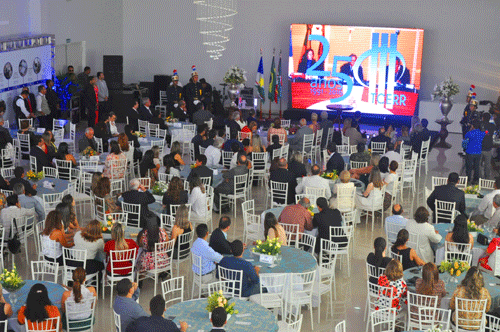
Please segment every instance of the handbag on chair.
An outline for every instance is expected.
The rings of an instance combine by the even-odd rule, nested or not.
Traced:
[[[8,247],[9,251],[13,254],[16,254],[20,252],[21,250],[21,243],[19,239],[18,230],[16,220],[17,219],[13,218],[13,222],[15,227],[15,234],[13,234],[11,238],[8,241]]]

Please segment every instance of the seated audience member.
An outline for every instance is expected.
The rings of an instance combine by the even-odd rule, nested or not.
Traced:
[[[114,223],[111,229],[111,240],[106,242],[104,247],[104,251],[108,259],[108,263],[106,269],[107,274],[111,274],[111,251],[128,250],[133,249],[138,250],[138,247],[135,241],[131,239],[125,239],[124,226],[119,223]],[[127,267],[131,267],[132,265],[130,261],[126,262],[118,262],[112,266],[120,269],[116,271],[115,270],[115,274],[122,275],[127,275],[131,273],[131,269],[124,269]],[[114,255],[118,255],[115,252]]]
[[[471,266],[465,277],[455,290],[450,301],[450,308],[452,311],[452,322],[456,325],[456,313],[455,315],[456,306],[455,299],[457,298],[461,299],[480,300],[487,300],[485,312],[489,311],[491,307],[491,297],[489,291],[484,286],[484,281],[482,273],[476,266]],[[466,327],[470,327],[470,330],[476,330],[477,325],[476,321],[482,317],[484,320],[484,313],[478,313],[466,310],[460,312],[458,315],[460,325]],[[471,320],[476,320],[475,322]]]
[[[301,198],[297,204],[291,205],[286,206],[282,211],[277,221],[282,224],[299,224],[299,233],[304,233],[305,229],[309,231],[313,230],[312,218],[311,214],[308,209],[310,205],[310,202],[308,198],[304,197],[305,198]],[[296,240],[294,236],[292,240]]]
[[[268,142],[271,142],[271,139],[273,135],[277,135],[279,139],[279,134],[284,135],[284,142],[286,143],[288,140],[287,134],[287,130],[286,129],[281,127],[281,120],[280,118],[276,118],[273,123],[273,126],[269,128],[267,138]]]
[[[213,184],[213,170],[207,167],[207,159],[206,155],[199,154],[196,158],[195,166],[196,167],[191,170],[187,179],[187,181],[191,181],[192,177],[196,175],[200,177],[209,177],[211,180],[210,184]]]
[[[296,194],[301,194],[306,192],[306,188],[320,188],[324,189],[326,200],[330,199],[331,195],[331,191],[329,183],[329,180],[325,179],[321,177],[321,168],[316,164],[311,167],[311,176],[306,177],[302,178],[302,180],[297,186],[295,190]]]
[[[396,225],[400,227],[401,228],[405,228],[407,224],[408,220],[401,214],[404,212],[402,206],[399,204],[395,204],[392,209],[392,215],[385,218],[385,223],[387,228],[387,225]],[[388,241],[393,244],[396,240],[396,236],[392,233],[388,235]]]
[[[80,227],[77,219],[75,207],[76,207],[76,203],[72,195],[68,194],[62,197],[62,203],[69,207],[69,209],[65,211],[70,212],[65,215],[64,213],[63,216],[63,222],[66,224],[64,225],[68,224],[68,230],[74,233],[76,231],[81,229]]]
[[[40,283],[36,283],[31,288],[28,294],[25,305],[20,308],[17,318],[20,325],[26,325],[27,329],[34,330],[43,330],[44,327],[42,322],[49,318],[61,317],[59,310],[56,306],[51,304],[46,286]],[[52,330],[55,330],[56,326],[54,321],[52,326],[47,327]]]
[[[386,176],[389,175],[389,158],[385,157],[382,156],[379,161],[379,165],[378,166],[381,173],[382,179],[385,179]]]
[[[180,142],[176,141],[172,143],[170,153],[174,160],[175,167],[183,166],[186,164],[185,163],[182,158],[182,154]]]
[[[104,256],[104,241],[102,235],[102,227],[100,222],[96,220],[92,220],[88,225],[81,230],[75,233],[74,238],[74,249],[82,250],[86,250],[87,254],[86,268],[85,269],[86,274],[92,274],[104,270],[104,266],[103,262]]]
[[[204,222],[206,218],[207,213],[211,213],[211,211],[208,211],[207,204],[207,195],[204,184],[199,176],[195,175],[195,176],[191,178],[190,185],[190,191],[188,200],[188,204],[191,204],[191,216],[192,220]]]
[[[201,272],[198,267],[194,262],[192,268],[193,272],[197,274],[202,276],[203,283],[208,283],[216,281],[214,272],[217,264],[222,260],[223,256],[211,248],[207,240],[209,235],[208,228],[206,224],[200,224],[196,226],[196,231],[197,239],[193,243],[191,250],[192,253],[200,257],[201,257]]]
[[[167,214],[171,214],[171,210],[170,205],[188,204],[188,192],[184,189],[184,185],[182,181],[179,177],[173,177],[169,183],[168,189],[163,196],[162,202],[165,210]]]
[[[371,172],[374,166],[378,168],[378,165],[380,160],[380,156],[376,154],[372,154],[370,160],[369,165],[365,167],[360,168],[352,169],[349,170],[350,173],[352,178],[361,180],[362,181],[366,183],[367,179],[368,181],[368,176]]]
[[[388,209],[392,203],[392,196],[394,193],[394,187],[395,181],[399,180],[398,179],[398,176],[396,172],[399,166],[398,162],[394,160],[390,163],[389,168],[389,173],[387,173],[384,177],[383,175],[383,180],[386,186],[386,191],[384,201],[384,210]],[[398,188],[397,186],[396,189]]]
[[[155,156],[153,150],[147,150],[144,154],[143,158],[139,164],[140,176],[144,178],[148,176],[151,180],[151,184],[152,186],[157,179],[158,181],[158,171],[160,166],[159,164],[155,164],[154,161]]]
[[[175,160],[174,160],[172,155],[168,154],[163,157],[163,166],[158,173],[162,173],[170,175],[173,177],[180,177],[180,172],[175,166]]]
[[[241,288],[241,297],[248,297],[252,295],[260,293],[259,279],[259,275],[260,267],[256,266],[255,267],[249,262],[242,258],[244,248],[243,244],[240,240],[236,240],[231,243],[231,250],[234,257],[226,256],[219,262],[219,266],[230,269],[243,271],[242,283]]]
[[[105,202],[105,207],[101,207],[104,213],[115,213],[121,211],[120,207],[117,200],[111,194],[111,185],[109,177],[102,177],[97,183],[95,190],[93,191],[96,197],[103,198]],[[95,204],[101,204],[97,199]]]
[[[329,158],[326,167],[326,172],[331,172],[336,171],[337,175],[338,174],[343,171],[345,167],[345,163],[343,157],[338,153],[337,152],[337,148],[335,143],[333,142],[329,142],[331,143],[328,143],[327,151],[329,155]]]
[[[241,151],[240,146],[237,142],[232,142],[231,145],[231,152],[233,152],[233,156],[230,163],[230,169],[232,169],[236,167],[237,165],[238,152],[240,152]],[[243,148],[244,150],[244,146],[243,144]],[[227,145],[227,142],[226,143]]]
[[[13,189],[13,194],[18,196],[18,200],[20,204],[21,208],[30,209],[34,209],[36,213],[38,222],[45,219],[45,213],[43,208],[39,200],[33,197],[25,195],[25,191],[23,183],[17,183]]]
[[[358,143],[357,146],[357,152],[351,154],[349,160],[351,161],[360,162],[364,162],[369,163],[371,158],[371,155],[369,151],[365,151],[366,147],[364,143]]]
[[[385,129],[384,127],[380,127],[378,131],[378,135],[371,138],[369,145],[369,149],[372,149],[372,142],[383,143],[385,142],[387,147],[387,144],[391,143],[391,138],[385,135]]]
[[[5,321],[14,314],[12,307],[9,303],[7,303],[3,295],[4,294],[0,294],[0,330],[5,329],[5,327],[3,321]],[[2,288],[0,285],[0,290],[1,292]],[[13,331],[11,330],[6,330],[9,331]]]
[[[116,125],[117,116],[116,115],[113,111],[108,114],[108,118],[104,121],[106,125],[107,129],[107,133],[112,137],[118,137],[120,134]]]
[[[138,138],[135,134],[135,132],[132,127],[131,125],[125,125],[124,130],[125,135],[127,136],[127,140],[131,142],[132,142],[133,148],[133,159],[134,161],[143,159],[142,158],[142,151],[139,149],[141,145],[140,144]]]
[[[71,289],[64,292],[61,301],[61,310],[63,313],[62,325],[63,329],[67,329],[65,315],[67,315],[69,320],[81,320],[89,318],[88,312],[91,308],[92,304],[89,300],[95,297],[97,298],[97,294],[95,288],[91,286],[85,287],[86,273],[82,267],[78,267],[73,271],[72,276],[73,283]],[[65,311],[65,304],[68,299],[70,300],[67,304],[72,314],[68,315]]]
[[[141,211],[140,219],[140,223],[139,227],[143,228],[146,225],[145,220],[146,215],[150,212],[148,205],[154,203],[155,199],[152,193],[147,190],[140,182],[138,179],[132,179],[130,182],[130,190],[122,194],[123,202],[133,204],[137,204],[141,205],[140,211]],[[130,218],[134,216],[129,213],[128,217],[130,222]]]
[[[313,130],[314,134],[316,134],[317,130],[320,129],[320,125],[317,120],[318,120],[318,114],[316,113],[312,113],[311,116],[311,123],[308,127]]]
[[[113,310],[120,316],[121,327],[121,331],[127,331],[128,326],[133,322],[137,320],[142,317],[147,317],[149,316],[138,302],[136,302],[140,294],[140,290],[137,283],[133,282],[130,279],[126,278],[119,281],[116,285],[117,295],[114,302],[113,306]]]
[[[0,189],[6,190],[10,190],[9,184],[10,185],[8,180],[4,179],[1,175],[0,173]]]
[[[54,157],[56,158],[54,159],[69,161],[71,162],[72,167],[76,167],[77,163],[75,157],[71,154],[69,152],[69,147],[68,143],[64,142],[63,142],[59,144],[58,152],[57,153]]]
[[[45,222],[45,227],[42,233],[41,240],[41,245],[42,253],[46,260],[59,263],[61,265],[63,264],[62,247],[74,247],[72,236],[68,238],[65,234],[63,229],[62,214],[55,210],[48,213]]]
[[[180,321],[180,330],[177,326],[172,320],[166,319],[164,318],[165,304],[165,299],[160,295],[155,295],[150,301],[150,306],[151,316],[143,316],[131,322],[128,326],[124,332],[138,332],[149,331],[153,332],[157,331],[168,332],[172,332],[179,331],[186,332],[188,328],[188,324],[184,321]]]
[[[233,168],[228,171],[223,173],[222,176],[223,179],[221,184],[218,185],[214,190],[214,211],[218,213],[218,208],[219,204],[220,194],[234,194],[234,186],[235,176],[248,174],[248,163],[246,155],[239,155],[237,163],[237,167]]]
[[[127,137],[125,133],[122,133],[118,135],[118,142],[120,149],[125,156],[126,156],[128,163],[128,164],[131,168],[133,163],[134,161],[134,147],[130,145]]]
[[[225,332],[224,326],[227,322],[227,314],[224,308],[222,307],[216,307],[212,312],[211,316],[211,320],[213,327],[213,329],[209,332]]]
[[[349,138],[349,145],[356,145],[360,144],[360,143],[364,145],[366,142],[366,138],[355,128],[351,126],[352,124],[352,120],[351,118],[347,118],[344,120],[343,135]]]
[[[97,143],[94,137],[94,129],[89,127],[85,130],[85,134],[83,138],[78,142],[79,151],[81,152],[85,150],[88,147],[92,148],[93,150],[97,152],[98,148]]]
[[[475,223],[479,225],[483,224],[487,221],[494,215],[495,209],[493,206],[493,200],[496,195],[500,193],[500,177],[497,177],[494,184],[495,190],[491,191],[482,198],[479,205],[476,210],[474,214],[475,214],[471,219],[475,221]]]
[[[386,257],[386,247],[387,241],[382,237],[377,237],[374,241],[374,252],[369,253],[366,260],[368,264],[372,265],[378,269],[385,269],[390,261],[393,260],[389,257]],[[374,277],[370,277],[370,282],[377,285],[378,280]]]
[[[345,170],[344,170],[339,174],[339,178],[340,182],[335,183],[334,187],[333,188],[333,193],[336,194],[337,194],[339,188],[350,188],[354,187],[354,182],[351,182],[350,179],[351,179],[349,171]]]
[[[397,313],[398,314],[405,309],[407,302],[407,285],[403,278],[403,267],[400,261],[393,259],[388,263],[384,274],[380,275],[378,279],[378,286],[389,287],[396,291],[393,298],[384,292],[380,292],[379,298],[377,300],[377,307],[382,308],[395,308]]]
[[[17,166],[14,170],[14,176],[16,176],[9,181],[10,186],[10,190],[13,190],[15,185],[20,182],[23,186],[28,196],[35,196],[37,193],[36,188],[37,188],[36,184],[32,184],[24,178],[25,176],[25,172],[23,167],[19,166]]]
[[[211,235],[209,244],[211,248],[222,255],[228,255],[232,253],[231,248],[231,243],[227,239],[227,234],[231,226],[231,222],[230,218],[226,216],[222,216],[219,221],[219,227],[213,231]]]
[[[342,215],[338,209],[330,209],[328,205],[328,201],[323,197],[319,197],[316,202],[319,212],[315,214],[312,221],[313,227],[318,229],[318,235],[317,233],[315,252],[319,253],[321,249],[321,239],[330,240],[336,242],[343,242],[338,247],[346,247],[347,237],[343,236],[334,237],[330,237],[330,227],[342,227]]]
[[[187,206],[183,204],[177,210],[175,217],[175,223],[173,226],[170,240],[175,240],[173,253],[172,255],[174,259],[183,259],[189,256],[189,251],[186,249],[189,249],[190,243],[186,243],[179,245],[177,240],[180,235],[187,234],[193,232],[193,228],[192,224],[189,220],[189,210]]]
[[[266,152],[266,147],[263,145],[261,137],[257,134],[254,134],[251,139],[252,151],[255,152]],[[255,123],[254,129],[256,129],[256,125]]]
[[[388,145],[387,143],[387,152],[381,156],[383,157],[387,157],[389,160],[389,164],[393,161],[395,161],[401,164],[402,158],[401,154],[395,151],[395,147],[393,143],[389,143]]]
[[[382,190],[384,185],[378,167],[373,167],[370,173],[369,183],[365,191],[362,195],[355,195],[355,203],[358,210],[356,214],[357,221],[359,219],[360,209],[367,210],[371,210],[373,206],[377,207],[382,206],[383,202]]]
[[[94,172],[93,174],[92,172],[91,187],[91,191],[94,192],[100,179],[102,178],[102,173],[100,172]]]
[[[408,127],[403,125],[401,128],[401,135],[398,136],[396,140],[396,146],[399,145],[405,144],[406,145],[410,145],[410,140],[409,129]]]
[[[220,167],[221,163],[220,164],[222,154],[221,149],[224,143],[223,139],[218,137],[213,140],[214,141],[213,145],[207,147],[206,152],[205,150],[205,155],[207,159],[207,166],[210,167],[217,168],[215,167]]]
[[[427,204],[431,210],[435,213],[435,200],[439,200],[449,202],[455,202],[456,204],[455,209],[459,211],[460,213],[465,214],[465,196],[464,191],[457,188],[456,186],[459,181],[459,176],[456,172],[451,172],[448,177],[448,181],[446,185],[437,186],[427,199]],[[450,223],[450,220],[443,219],[439,219],[435,222],[440,223]]]
[[[19,220],[24,217],[24,218],[28,218],[33,217],[36,221],[36,213],[33,209],[22,208],[19,201],[18,196],[13,194],[6,198],[7,207],[2,209],[0,212],[0,218],[5,231],[6,232],[5,237],[6,239],[10,239],[11,226],[13,222],[13,219]],[[27,221],[29,224],[30,222],[28,219]]]
[[[105,166],[103,172],[103,176],[107,177],[111,179],[121,179],[125,177],[126,173],[126,168],[120,168],[112,170],[112,167],[121,166],[126,165],[127,158],[125,154],[121,150],[119,145],[117,141],[111,141],[110,146],[110,152],[106,158],[105,162]],[[125,163],[120,165],[120,162]]]
[[[439,273],[438,269],[434,263],[428,262],[423,266],[422,271],[422,278],[418,278],[415,283],[416,294],[419,294],[429,296],[438,296],[437,303],[437,308],[441,308],[441,299],[447,294],[444,281],[439,278]]]
[[[51,163],[52,158],[43,150],[44,144],[43,139],[39,136],[35,136],[34,140],[35,146],[32,146],[31,150],[30,151],[30,156],[35,157],[37,162],[36,172],[40,172],[43,171],[43,167],[54,167]]]
[[[298,151],[296,151],[292,153],[289,164],[288,165],[288,171],[292,173],[294,178],[303,177],[307,176],[307,173],[305,165],[303,162],[302,154]]]
[[[493,199],[493,204],[494,212],[492,216],[484,225],[484,226],[489,227],[496,229],[500,229],[500,194],[497,194]]]
[[[208,126],[205,124],[201,125],[198,125],[197,130],[197,135],[196,135],[192,138],[191,143],[193,143],[195,156],[199,155],[200,153],[199,146],[204,147],[204,148],[208,147],[208,144],[205,144],[206,140],[207,140]]]
[[[269,159],[272,159],[274,150],[281,149],[282,146],[279,141],[279,136],[277,135],[273,135],[271,138],[272,144],[271,144],[267,147],[267,151],[269,154]]]
[[[401,229],[398,233],[397,238],[391,249],[392,252],[401,255],[402,262],[404,270],[417,266],[421,266],[425,264],[423,260],[419,258],[415,250],[415,249],[407,247],[407,243],[409,239],[409,232],[405,229]]]
[[[274,214],[270,212],[267,212],[264,218],[264,239],[271,238],[269,239],[279,238],[281,245],[287,245],[287,238],[285,230],[283,228],[278,222]]]
[[[455,218],[452,232],[448,233],[445,238],[445,241],[450,242],[461,244],[470,244],[472,249],[474,245],[474,239],[473,235],[469,233],[467,223],[467,217],[464,215],[459,215]]]
[[[141,230],[137,237],[138,246],[142,249],[137,260],[137,270],[141,273],[155,269],[155,248],[157,243],[164,243],[169,241],[168,235],[165,229],[159,227],[159,218],[151,211],[147,216],[147,222],[146,227]],[[168,262],[169,257],[168,257],[167,253],[162,253],[157,256],[164,262]],[[160,277],[165,276],[160,273]]]
[[[255,122],[257,126],[259,126],[259,122],[257,118],[255,118],[256,113],[255,110],[251,109],[250,109],[248,113],[248,117],[246,121],[248,125],[249,124],[252,122]]]
[[[300,127],[295,134],[294,138],[290,138],[289,144],[290,146],[290,150],[295,151],[302,151],[303,148],[304,138],[305,135],[310,135],[315,134],[313,130],[307,126],[307,122],[306,119],[302,118],[299,123],[300,123]]]
[[[293,204],[295,201],[295,189],[297,186],[297,181],[293,173],[288,170],[288,165],[285,158],[281,158],[278,163],[278,168],[271,173],[270,172],[269,182],[271,185],[271,181],[283,183],[288,183],[287,194],[287,200],[285,203],[283,199],[276,200],[275,202],[281,204]]]
[[[108,142],[111,137],[112,137],[108,132],[108,130],[105,122],[104,121],[100,121],[93,127],[94,129],[94,134],[95,138],[98,138],[102,140],[103,144],[103,152],[107,152],[108,150]]]
[[[436,229],[428,221],[429,213],[425,207],[422,206],[416,209],[414,216],[414,219],[408,219],[406,225],[406,230],[411,233],[419,235],[418,248],[415,248],[418,256],[421,257],[424,262],[430,262],[434,261],[434,252],[431,246],[440,242],[442,237]]]

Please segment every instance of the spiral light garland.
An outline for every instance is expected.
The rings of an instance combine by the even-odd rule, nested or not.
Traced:
[[[207,51],[214,60],[220,59],[225,48],[224,44],[229,41],[229,32],[233,27],[233,16],[237,15],[236,6],[236,0],[194,0],[194,2],[197,6],[197,19],[200,23],[200,32],[203,36],[203,44],[207,46]]]

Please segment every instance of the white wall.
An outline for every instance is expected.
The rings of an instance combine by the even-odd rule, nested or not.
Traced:
[[[421,100],[428,99],[434,85],[450,75],[460,84],[462,92],[455,101],[463,100],[470,84],[474,82],[479,98],[497,99],[499,87],[500,45],[495,40],[500,29],[500,2],[493,0],[473,0],[465,3],[454,0],[402,0],[398,2],[391,0],[364,1],[360,0],[338,0],[334,2],[325,0],[238,0],[238,12],[226,51],[221,59],[214,61],[210,59],[203,46],[198,24],[195,19],[196,7],[192,1],[175,1],[155,0],[140,2],[136,0],[123,0],[125,81],[150,80],[154,74],[161,73],[171,74],[173,69],[178,69],[182,83],[186,83],[190,72],[191,65],[196,64],[199,74],[217,87],[228,67],[235,64],[244,68],[249,72],[247,85],[253,85],[259,54],[259,49],[263,47],[266,85],[273,47],[283,50],[286,59],[288,50],[289,28],[290,23],[313,23],[349,25],[425,28],[422,74],[422,89]],[[284,91],[288,91],[288,85],[285,79]],[[287,72],[287,60],[282,71]],[[267,102],[263,109],[268,109]]]
[[[30,29],[29,0],[3,0],[0,4],[0,21],[9,23],[4,25],[5,24],[0,25],[0,37],[9,35],[29,33]]]

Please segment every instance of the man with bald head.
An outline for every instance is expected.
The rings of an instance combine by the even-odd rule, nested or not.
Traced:
[[[394,225],[400,228],[400,229],[405,228],[408,221],[402,214],[404,212],[402,206],[399,204],[395,204],[392,209],[393,216],[386,217],[385,221],[386,233],[387,235],[387,226],[390,225]],[[396,241],[397,233],[393,233],[391,232],[388,236],[388,240],[390,243],[394,243]]]
[[[304,139],[304,135],[309,135],[314,133],[312,129],[307,126],[307,121],[303,117],[300,121],[300,129],[298,129],[294,137],[289,139],[290,149],[295,150],[301,151],[302,149]]]
[[[85,136],[81,139],[80,139],[78,144],[80,152],[84,151],[87,147],[91,147],[94,151],[98,151],[97,143],[94,137],[94,129],[90,127],[85,130]]]
[[[279,204],[293,204],[295,201],[295,189],[297,185],[297,181],[292,172],[288,171],[288,164],[285,158],[281,158],[278,162],[278,168],[272,172],[271,171],[270,177],[270,181],[278,182],[283,183],[288,183],[287,194],[287,202],[285,202],[281,199],[275,199],[275,202]]]
[[[284,208],[281,213],[278,220],[279,223],[290,224],[299,224],[299,233],[303,233],[305,229],[309,231],[313,230],[312,216],[308,209],[310,202],[308,198],[304,197],[305,198],[300,199],[298,203],[293,205],[289,205]],[[292,237],[292,241],[295,241],[294,237]]]
[[[301,183],[297,185],[296,190],[296,194],[301,194],[306,192],[306,188],[320,188],[324,189],[325,193],[324,197],[328,200],[331,196],[331,189],[329,184],[329,180],[325,179],[321,177],[321,168],[316,164],[311,167],[311,176],[306,177],[302,178]]]
[[[233,168],[226,172],[222,173],[223,180],[221,184],[214,189],[214,211],[218,213],[220,194],[234,194],[234,182],[235,176],[240,175],[248,174],[248,169],[247,165],[248,163],[247,156],[242,154],[238,156],[237,162],[237,166]]]

